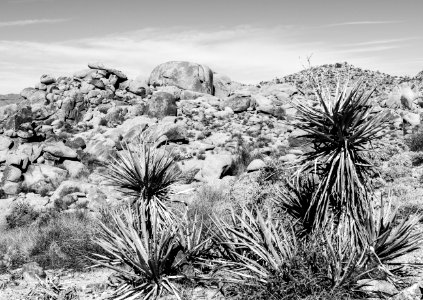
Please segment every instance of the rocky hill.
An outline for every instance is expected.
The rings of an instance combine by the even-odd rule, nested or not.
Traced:
[[[207,66],[186,62],[168,62],[155,67],[146,83],[129,79],[123,72],[99,63],[90,63],[88,68],[77,72],[73,76],[55,78],[49,75],[42,75],[35,87],[24,88],[19,96],[6,96],[7,101],[15,102],[0,107],[0,167],[1,187],[5,197],[21,195],[31,191],[40,196],[42,206],[52,206],[65,189],[78,185],[78,193],[70,197],[68,208],[76,207],[76,203],[83,203],[91,208],[94,202],[113,200],[114,194],[94,170],[99,163],[105,162],[122,148],[122,143],[129,143],[144,130],[153,130],[163,132],[168,140],[167,148],[177,153],[181,171],[192,174],[194,182],[204,183],[222,180],[227,175],[232,175],[234,162],[240,149],[244,148],[261,155],[262,161],[248,167],[249,171],[262,167],[267,160],[277,159],[283,162],[295,160],[302,152],[296,138],[302,133],[294,128],[296,111],[292,105],[292,101],[311,102],[316,101],[307,79],[307,70],[257,85],[244,85],[234,82],[227,76],[213,72]],[[376,86],[374,105],[376,110],[388,107],[392,112],[391,116],[393,127],[399,129],[403,121],[417,127],[420,123],[421,80],[394,76],[353,67],[347,64],[335,64],[311,68],[312,73],[330,85],[335,85],[337,76],[350,77],[352,81],[364,76],[366,86]]]

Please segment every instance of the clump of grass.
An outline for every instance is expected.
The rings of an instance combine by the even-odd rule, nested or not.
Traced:
[[[419,130],[419,131],[411,135],[406,139],[406,143],[411,151],[418,152],[423,151],[423,130]]]
[[[14,228],[18,227],[27,226],[31,224],[32,222],[36,220],[39,215],[39,211],[38,213],[30,204],[26,202],[21,201],[14,204],[9,215],[6,216],[6,221],[8,228]]]
[[[94,243],[93,239],[96,234],[97,222],[84,211],[71,213],[53,214],[51,218],[43,221],[36,230],[34,239],[34,243],[30,251],[30,256],[37,262],[44,267],[49,268],[64,268],[81,269],[91,264],[87,256],[94,252],[102,250]]]
[[[98,252],[102,253],[101,249],[95,244],[93,240],[98,228],[98,221],[85,212],[59,213],[55,211],[51,211],[39,214],[38,218],[30,224],[26,223],[20,227],[15,227],[12,229],[5,229],[0,232],[0,259],[7,261],[10,268],[16,268],[29,261],[35,261],[45,268],[62,269],[60,268],[82,269],[90,265],[90,261],[86,258],[93,252]]]

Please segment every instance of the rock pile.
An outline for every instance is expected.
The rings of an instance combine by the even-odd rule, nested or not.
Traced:
[[[255,149],[263,158],[252,162],[245,170],[251,172],[262,169],[268,160],[277,158],[282,162],[294,162],[302,152],[298,138],[302,133],[294,129],[296,110],[292,105],[292,101],[315,103],[314,98],[302,72],[256,85],[244,85],[234,82],[227,76],[213,72],[209,67],[191,62],[167,62],[156,67],[146,82],[131,80],[122,72],[100,63],[89,63],[87,69],[77,72],[71,77],[55,77],[43,74],[35,87],[26,88],[21,92],[22,102],[0,106],[0,187],[5,194],[11,196],[24,192],[32,192],[50,197],[50,203],[69,194],[63,207],[74,207],[76,203],[90,207],[90,203],[114,199],[115,194],[107,188],[102,178],[93,171],[97,162],[104,162],[121,149],[124,142],[130,143],[145,130],[159,130],[167,136],[169,142],[166,149],[178,154],[179,166],[183,172],[193,173],[193,180],[199,182],[215,182],[231,174],[235,156],[241,147]],[[337,73],[353,72],[353,80],[362,75],[368,76],[368,84],[379,82],[374,104],[376,111],[384,106],[392,109],[392,125],[399,129],[403,121],[415,125],[420,124],[419,89],[414,82],[401,83],[403,79],[376,72],[365,71],[341,64],[315,68],[314,72],[334,83]],[[90,186],[85,188],[73,188],[83,183]]]

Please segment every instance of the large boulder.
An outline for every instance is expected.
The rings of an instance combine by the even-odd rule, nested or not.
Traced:
[[[35,191],[39,193],[44,190],[47,189],[53,190],[54,188],[58,187],[60,183],[66,179],[68,172],[60,168],[48,165],[42,164],[34,164],[29,166],[27,171],[24,175],[24,179],[23,183],[27,189]]]
[[[56,157],[61,158],[65,158],[74,159],[78,156],[77,155],[76,151],[71,148],[67,146],[62,142],[55,142],[49,144],[45,146],[43,150],[48,153]]]
[[[209,67],[191,62],[179,61],[170,61],[162,64],[156,67],[152,72],[149,79],[149,84],[155,86],[176,86],[182,89],[204,93],[213,94],[213,74]]]
[[[177,116],[177,110],[176,101],[174,97],[170,94],[165,92],[157,92],[149,100],[147,104],[147,113],[149,117],[155,117],[161,119],[167,116]]]
[[[210,155],[207,155],[204,161],[202,170],[196,175],[196,178],[202,181],[208,182],[212,182],[213,180],[222,178],[227,170],[229,169],[232,163],[233,159],[232,155],[228,154],[214,154]]]
[[[231,108],[235,113],[242,112],[246,111],[250,106],[251,99],[249,96],[237,95],[239,94],[231,96],[224,101],[222,106]]]
[[[230,95],[232,87],[231,86],[231,79],[227,76],[220,74],[216,74],[216,73],[212,75],[214,76],[213,77],[214,95],[220,98],[224,98]]]

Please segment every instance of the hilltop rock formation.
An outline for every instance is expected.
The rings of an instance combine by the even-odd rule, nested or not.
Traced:
[[[204,65],[188,62],[180,62],[173,61],[171,62],[167,62],[156,67],[152,72],[149,79],[149,84],[155,86],[175,86],[182,89],[209,94],[213,94],[213,74],[210,68]]]
[[[19,97],[14,96],[12,104],[0,105],[0,189],[8,196],[15,196],[21,192],[33,192],[48,196],[47,206],[68,193],[63,209],[75,208],[79,205],[90,208],[103,201],[114,201],[119,198],[100,175],[101,165],[122,149],[122,143],[130,143],[145,130],[158,130],[167,137],[168,143],[162,148],[176,155],[181,170],[192,177],[193,184],[222,181],[232,176],[236,156],[240,149],[254,149],[262,156],[245,167],[245,171],[252,172],[264,168],[268,160],[276,159],[284,163],[294,162],[303,151],[300,137],[302,133],[294,128],[297,112],[292,103],[296,101],[315,105],[317,100],[307,80],[307,72],[302,72],[255,85],[244,85],[232,81],[229,77],[212,71],[204,65],[188,62],[168,62],[155,67],[147,81],[131,80],[121,71],[101,63],[89,63],[87,69],[76,72],[70,77],[55,77],[51,75],[42,75],[36,86],[23,89]],[[351,74],[353,81],[365,75],[367,87],[377,85],[373,97],[374,110],[379,111],[384,107],[391,110],[391,127],[399,129],[406,123],[417,127],[420,123],[420,109],[421,81],[393,76],[361,69],[344,64],[335,64],[312,69],[318,80],[324,80],[330,86],[335,87],[337,75]]]

